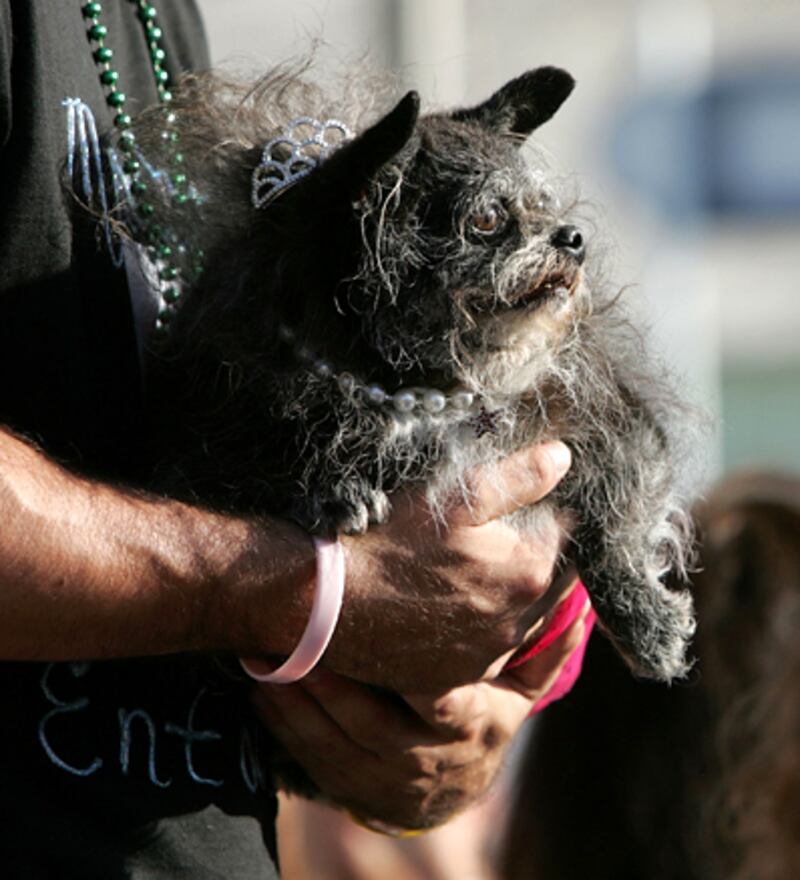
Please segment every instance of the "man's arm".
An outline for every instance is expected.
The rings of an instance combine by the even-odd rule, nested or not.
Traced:
[[[220,515],[177,502],[125,491],[75,476],[8,432],[0,431],[0,630],[0,658],[10,660],[96,659],[202,650],[227,650],[248,656],[289,654],[304,629],[313,596],[315,563],[312,542],[299,528],[277,520],[247,520]],[[524,540],[496,517],[547,494],[570,462],[562,444],[547,444],[510,457],[490,482],[476,476],[471,506],[456,505],[442,530],[435,529],[421,491],[397,497],[391,522],[365,535],[344,539],[348,562],[345,602],[340,624],[325,661],[340,673],[407,692],[439,690],[492,675],[538,617],[559,551],[558,536],[540,546]]]
[[[290,651],[303,629],[314,578],[313,546],[302,531],[284,522],[259,523],[228,517],[177,502],[122,490],[76,476],[11,434],[0,430],[0,650],[4,660],[55,660],[108,658],[230,648],[223,617],[238,610],[226,606],[225,595],[233,583],[242,594],[258,591],[261,603],[274,611],[265,617],[262,647],[277,653]]]

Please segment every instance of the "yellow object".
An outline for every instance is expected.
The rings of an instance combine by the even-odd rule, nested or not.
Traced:
[[[347,810],[348,814],[353,822],[359,826],[372,832],[399,839],[404,839],[416,837],[426,833],[430,829],[402,829],[393,827],[378,820],[367,820],[361,817],[352,811]]]

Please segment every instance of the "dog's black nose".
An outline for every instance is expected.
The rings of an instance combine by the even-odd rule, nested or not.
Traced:
[[[551,236],[551,244],[555,247],[568,253],[580,264],[583,262],[585,255],[585,245],[583,235],[577,227],[572,225],[564,225],[557,228]]]

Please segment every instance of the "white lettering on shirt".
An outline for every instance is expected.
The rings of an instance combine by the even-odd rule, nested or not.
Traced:
[[[162,789],[172,785],[173,779],[162,780],[157,773],[159,749],[164,733],[181,738],[187,777],[195,784],[216,787],[224,786],[228,780],[203,775],[197,767],[199,758],[195,750],[201,745],[220,748],[223,743],[223,734],[213,729],[196,729],[196,718],[200,702],[213,696],[207,687],[202,687],[191,701],[185,725],[168,721],[159,724],[152,714],[143,708],[128,709],[120,707],[116,709],[119,734],[117,754],[118,767],[124,777],[134,776],[137,771],[131,756],[132,748],[141,731],[147,734],[147,754],[146,771],[149,782]],[[73,679],[81,679],[91,670],[89,663],[51,664],[46,666],[40,681],[40,687],[49,706],[38,726],[39,741],[48,759],[62,770],[78,777],[89,777],[101,771],[109,772],[115,763],[108,753],[102,757],[101,743],[94,743],[96,757],[84,766],[78,766],[66,760],[54,747],[56,718],[62,718],[57,730],[63,738],[67,719],[81,721],[80,742],[92,743],[92,731],[80,714],[90,707],[90,698],[84,695],[68,701],[56,694],[51,679],[56,669],[68,669]],[[241,724],[239,736],[239,773],[247,789],[252,793],[267,788],[267,781],[253,737],[246,725]]]

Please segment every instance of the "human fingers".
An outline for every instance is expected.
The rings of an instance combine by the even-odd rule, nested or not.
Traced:
[[[286,749],[322,793],[332,801],[366,818],[400,828],[429,827],[439,823],[465,803],[479,796],[486,786],[483,776],[493,771],[494,763],[469,761],[467,769],[461,755],[445,748],[417,745],[411,748],[394,750],[380,754],[353,741],[303,687],[295,686],[257,688],[252,695],[253,705],[260,720]],[[296,771],[291,771],[287,779],[296,779]]]
[[[310,772],[321,755],[334,763],[369,759],[371,753],[360,745],[353,742],[315,700],[299,685],[278,686],[256,685],[250,692],[251,703],[258,717],[287,751]]]
[[[477,526],[539,501],[552,491],[571,466],[571,452],[565,444],[559,441],[552,441],[523,449],[499,461],[471,471],[466,477],[466,498],[457,500],[447,515],[448,524],[453,527],[468,525]]]
[[[479,684],[459,688],[437,700],[432,714],[412,711],[413,707],[395,695],[381,693],[325,671],[319,676],[313,675],[306,686],[347,735],[379,759],[375,764],[373,782],[392,792],[394,815],[424,817],[424,824],[436,824],[460,804],[470,803],[482,794],[496,774],[504,747],[531,707],[517,694],[507,690],[505,700],[520,703],[513,713],[514,724],[511,728],[498,706],[499,701],[495,696],[491,705],[480,697],[485,685]],[[383,799],[363,793],[362,800],[371,804],[373,814],[387,810]],[[427,702],[420,696],[420,706]]]
[[[485,716],[488,706],[486,688],[490,686],[488,682],[478,682],[454,688],[442,694],[404,694],[403,699],[419,718],[427,725],[449,739],[467,738],[476,724],[480,724]]]
[[[592,607],[587,602],[571,625],[542,651],[520,666],[500,673],[495,679],[456,688],[440,696],[420,695],[409,695],[405,697],[410,706],[432,727],[451,739],[476,739],[476,729],[481,731],[479,738],[486,742],[506,741],[511,738],[528,716],[533,705],[547,695],[562,673],[575,652],[580,648],[585,630],[585,620]]]
[[[526,619],[520,621],[524,627],[523,634],[514,652],[506,659],[509,667],[520,665],[528,658],[541,651],[567,628],[569,624],[579,617],[587,594],[570,565],[557,574],[553,579],[547,591],[535,605]],[[504,667],[496,667],[496,676],[502,672]]]
[[[297,685],[281,686],[259,685],[251,691],[251,702],[259,720],[296,763],[318,791],[337,804],[383,820],[415,822],[427,787],[426,780],[419,781],[416,766],[406,761],[400,772],[394,763],[387,768],[386,760],[351,739],[306,690]],[[278,760],[275,767],[279,786],[289,784],[289,790],[295,790],[299,781],[301,791],[308,791],[308,784],[295,768]],[[402,797],[408,789],[411,797]]]
[[[518,692],[531,702],[535,702],[544,697],[558,679],[575,651],[581,646],[586,629],[586,620],[591,610],[591,603],[587,599],[576,619],[547,647],[524,663],[506,671],[496,681]]]
[[[439,745],[443,740],[396,694],[369,686],[339,675],[323,668],[318,668],[302,682],[301,686],[324,710],[353,742],[376,754],[399,753],[415,748]]]
[[[277,787],[292,793],[299,792],[307,797],[320,792],[330,801],[349,810],[384,821],[404,821],[412,825],[419,813],[419,799],[412,800],[410,807],[403,801],[401,814],[396,813],[398,797],[395,779],[385,780],[384,761],[351,741],[307,692],[297,686],[275,687],[260,686],[251,692],[251,701],[257,717],[275,740],[272,765]],[[287,761],[277,746],[282,746],[291,761]]]

